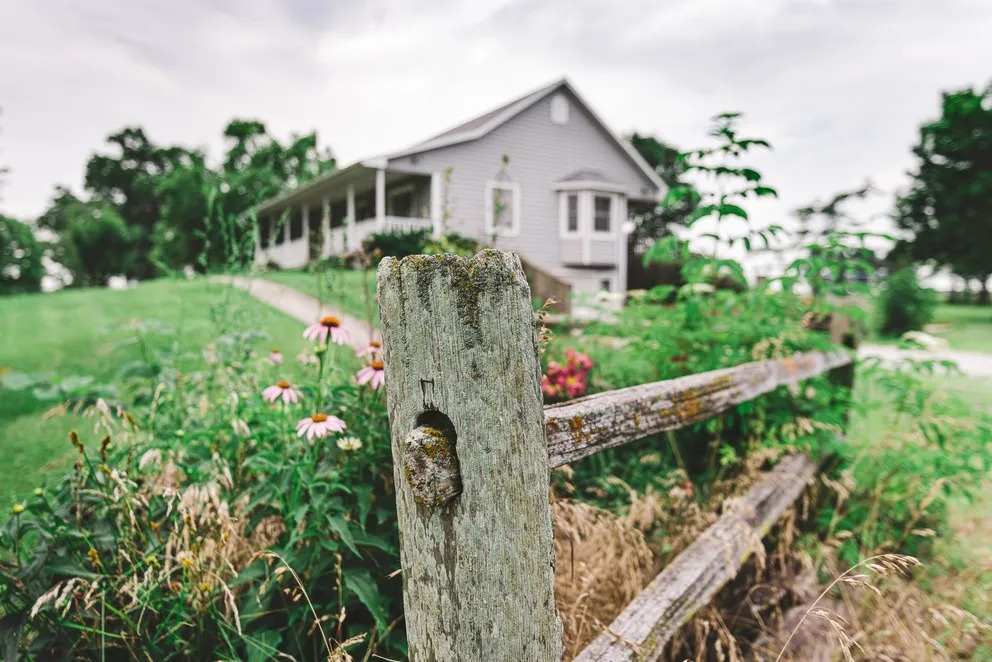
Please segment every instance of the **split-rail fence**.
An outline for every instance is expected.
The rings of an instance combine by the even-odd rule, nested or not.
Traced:
[[[843,350],[762,361],[593,395],[562,404],[544,406],[540,385],[540,367],[530,290],[516,255],[489,249],[469,260],[448,255],[385,259],[379,267],[378,282],[400,538],[405,614],[410,659],[414,662],[482,661],[557,662],[562,656],[562,631],[554,600],[554,554],[548,470],[606,449],[704,420],[775,389],[830,371],[840,380],[850,380],[851,354]],[[816,460],[797,452],[786,457],[659,574],[577,658],[582,661],[656,660],[677,629],[733,578],[764,535],[811,481],[817,469]]]

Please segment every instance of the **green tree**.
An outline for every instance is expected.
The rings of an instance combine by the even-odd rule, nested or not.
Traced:
[[[149,259],[155,223],[160,219],[162,201],[159,191],[159,183],[178,167],[189,167],[195,159],[195,153],[178,146],[163,148],[152,143],[141,127],[126,127],[105,140],[116,148],[116,154],[94,154],[86,164],[85,186],[97,200],[106,201],[114,205],[125,225],[135,229],[135,253],[131,261],[134,277],[148,277],[154,274],[154,267]]]
[[[979,300],[987,304],[989,300],[987,282],[992,271],[992,122],[992,85],[981,91],[966,89],[943,94],[941,118],[921,126],[919,142],[912,150],[918,160],[917,168],[911,174],[913,180],[910,189],[897,201],[896,222],[901,228],[910,231],[913,237],[902,250],[913,259],[947,267],[954,273],[967,279],[977,278],[981,282]]]
[[[43,250],[29,225],[0,214],[0,295],[16,292],[32,292],[40,290],[42,278],[45,273],[42,261]]]
[[[108,278],[114,275],[130,275],[135,273],[135,230],[128,226],[115,206],[99,200],[82,200],[65,187],[57,187],[57,194],[47,210],[39,217],[37,224],[41,227],[52,230],[58,238],[48,246],[48,255],[55,262],[61,264],[69,275],[73,286],[96,286],[105,285]]]
[[[628,239],[638,253],[653,241],[665,236],[670,233],[669,226],[684,224],[698,203],[699,195],[686,194],[666,205],[658,205],[633,217],[635,228]],[[682,179],[687,170],[687,165],[679,150],[654,136],[637,134],[628,135],[628,140],[669,189],[684,188],[695,191]]]

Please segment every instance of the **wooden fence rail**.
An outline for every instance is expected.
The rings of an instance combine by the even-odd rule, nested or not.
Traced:
[[[550,468],[650,435],[702,421],[772,390],[850,364],[848,352],[809,353],[783,359],[767,360],[591,396],[563,404],[543,407],[540,386],[540,370],[529,287],[518,258],[509,253],[487,249],[470,260],[448,255],[382,260],[378,280],[404,588],[404,604],[411,661],[558,661],[562,654],[561,625],[554,604],[554,552],[548,488]],[[815,473],[814,461],[799,453],[787,457],[666,568],[580,656],[579,660],[655,660],[676,630],[735,574],[766,532],[796,498]]]

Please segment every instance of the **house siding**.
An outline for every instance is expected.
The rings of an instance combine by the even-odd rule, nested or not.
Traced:
[[[549,95],[482,138],[421,153],[390,159],[390,167],[408,167],[437,172],[452,168],[444,208],[446,230],[486,240],[492,239],[485,232],[485,191],[487,181],[499,180],[517,183],[520,193],[520,233],[515,236],[496,236],[494,244],[497,248],[514,251],[535,264],[569,279],[574,279],[584,272],[567,267],[565,261],[582,257],[573,255],[580,243],[560,238],[557,181],[580,169],[598,170],[614,183],[627,187],[629,197],[650,198],[657,193],[654,184],[586,111],[583,104],[566,90],[561,89]],[[626,240],[617,223],[613,223],[611,240],[593,239],[590,251],[598,264],[611,266],[593,276],[586,274],[575,282],[582,289],[609,277],[617,290],[625,282],[621,245]],[[571,105],[567,124],[553,124],[550,119],[551,100],[557,93],[566,94]]]

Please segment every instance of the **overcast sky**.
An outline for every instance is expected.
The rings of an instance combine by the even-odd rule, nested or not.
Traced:
[[[262,119],[279,136],[316,129],[342,162],[402,147],[564,75],[617,132],[651,132],[685,149],[703,144],[709,117],[721,111],[743,111],[746,131],[772,141],[775,151],[753,162],[782,193],[781,201],[761,210],[770,222],[781,222],[792,208],[871,180],[890,193],[903,183],[920,122],[937,116],[940,91],[992,81],[992,0],[508,0],[397,2],[386,0],[86,0],[0,0],[0,164],[12,169],[0,194],[0,211],[29,218],[44,210],[56,183],[80,189],[84,163],[110,133],[126,125],[142,125],[154,141],[202,146],[218,156],[221,127],[234,116]]]

